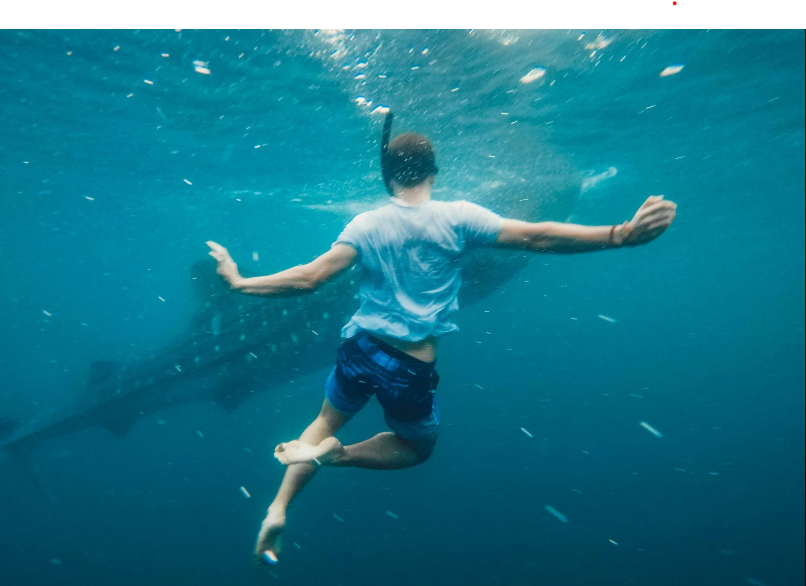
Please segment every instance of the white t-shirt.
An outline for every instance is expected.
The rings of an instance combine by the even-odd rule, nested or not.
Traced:
[[[364,271],[359,293],[360,307],[342,331],[342,337],[353,337],[360,329],[402,340],[419,341],[431,336],[439,336],[458,329],[449,316],[458,309],[457,295],[461,285],[460,256],[469,247],[494,245],[501,227],[502,217],[483,207],[468,201],[445,202],[432,200],[419,206],[408,206],[393,197],[391,203],[378,209],[358,215],[347,225],[334,244],[346,244],[356,249],[359,255],[358,262]]]

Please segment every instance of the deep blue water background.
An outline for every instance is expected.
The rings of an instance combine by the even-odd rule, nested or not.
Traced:
[[[443,433],[434,456],[420,468],[390,473],[337,469],[323,471],[290,511],[284,558],[272,575],[250,564],[254,536],[283,471],[270,455],[275,443],[297,436],[319,409],[325,370],[256,396],[228,416],[209,404],[189,404],[144,419],[122,440],[96,428],[44,443],[32,463],[48,499],[0,465],[0,584],[411,584],[745,584],[747,576],[770,586],[804,583],[804,31],[606,31],[607,47],[586,49],[599,32],[425,32],[1,31],[0,254],[3,270],[0,304],[0,416],[27,420],[78,390],[90,362],[156,350],[186,329],[194,305],[188,270],[211,238],[227,245],[241,266],[267,273],[305,261],[326,249],[353,212],[383,197],[376,156],[380,118],[370,112],[379,102],[394,107],[397,129],[427,132],[439,150],[439,197],[492,193],[489,181],[549,173],[573,183],[616,168],[615,176],[588,185],[574,206],[573,222],[610,224],[627,219],[648,194],[662,193],[679,204],[678,220],[662,239],[641,249],[569,257],[537,256],[518,278],[458,316],[463,332],[444,341],[440,358]],[[380,409],[373,404],[340,435],[350,443],[383,429]],[[547,69],[544,78],[527,86],[517,81],[535,66]],[[678,62],[686,65],[680,74],[661,78],[659,71]],[[543,509],[548,503],[570,519],[563,525]],[[665,434],[660,440],[639,427],[646,420]],[[193,60],[207,62],[211,75],[195,73]]]

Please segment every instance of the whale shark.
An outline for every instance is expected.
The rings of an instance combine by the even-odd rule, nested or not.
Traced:
[[[123,363],[101,360],[92,363],[79,390],[70,395],[68,404],[53,407],[24,423],[0,417],[0,449],[23,459],[41,442],[92,427],[102,427],[115,436],[124,436],[142,417],[186,403],[209,400],[230,413],[256,392],[263,392],[332,364],[340,339],[341,329],[358,307],[357,294],[361,276],[359,267],[354,267],[309,295],[279,298],[248,296],[230,291],[216,273],[213,259],[197,260],[189,270],[197,305],[187,330],[152,355],[132,357]],[[485,191],[481,203],[491,202],[500,214],[526,220],[565,219],[570,215],[581,190],[582,177],[547,177],[525,184],[497,183]],[[476,303],[517,275],[529,263],[532,253],[502,250],[480,249],[466,252],[463,262],[463,285],[459,300],[461,306]]]

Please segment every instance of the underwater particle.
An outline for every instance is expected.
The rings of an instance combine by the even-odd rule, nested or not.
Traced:
[[[160,55],[164,58],[168,58],[170,55],[167,53],[163,53]]]
[[[658,438],[662,438],[663,434],[657,430],[647,423],[645,422],[640,422],[640,425],[650,432],[651,433],[656,437]]]
[[[50,560],[50,563],[57,566],[62,565],[63,561],[57,558],[54,558]]]
[[[294,542],[293,544],[296,548],[301,550],[302,549],[300,545],[298,543]]]
[[[358,95],[354,100],[357,105],[363,105],[366,103],[366,99],[364,96]]]
[[[240,490],[245,497],[246,498],[248,499],[252,497],[245,487],[241,486],[240,489]]]
[[[84,196],[85,198],[86,199],[90,201],[94,201],[94,198],[93,198],[89,196]]]
[[[530,70],[527,74],[520,78],[520,82],[523,84],[531,83],[543,77],[546,73],[546,69],[538,67]]]
[[[337,520],[343,523],[344,521],[344,519],[339,516],[340,515],[334,513],[333,517]]]
[[[388,106],[382,105],[380,105],[376,107],[371,111],[371,114],[381,114],[385,115],[386,114],[390,111]]]
[[[158,419],[156,422],[157,424],[162,425],[166,425],[167,423],[166,421],[162,419]]]
[[[258,358],[257,355],[256,355],[252,352],[250,352],[249,355],[256,359]]]
[[[612,39],[607,39],[602,35],[598,35],[595,40],[585,45],[586,50],[600,50],[606,48],[612,41]]]
[[[660,76],[663,77],[674,75],[681,72],[685,66],[682,64],[672,65],[667,67],[661,71]]]
[[[165,299],[160,296],[158,296],[158,299],[163,302],[165,302]]]
[[[266,550],[263,554],[263,558],[264,562],[270,565],[275,565],[278,563],[278,559],[275,553],[270,550]]]
[[[563,523],[568,523],[568,518],[564,515],[551,506],[549,505],[545,505],[544,509]]]
[[[750,577],[745,577],[744,579],[746,582],[752,586],[766,586],[764,583],[754,578]]]
[[[581,491],[577,489],[570,489],[574,492],[581,495],[582,493],[583,495],[582,491]]]
[[[608,316],[601,314],[600,314],[597,316],[601,319],[610,323],[615,323],[618,321],[617,320]]]
[[[422,55],[426,55],[428,53],[429,49],[428,47],[425,47],[421,53]]]
[[[210,75],[211,71],[207,67],[201,66],[196,66],[195,65],[194,70],[198,73],[206,75]]]
[[[718,550],[725,555],[727,555],[731,556],[735,555],[735,552],[728,550],[722,549]]]
[[[387,515],[393,519],[397,520],[398,519],[398,515],[391,511],[387,510],[386,512],[386,516]]]
[[[619,545],[618,543],[611,539],[607,540],[617,546]]]
[[[522,427],[520,428],[523,433],[529,437],[532,438],[534,437],[531,433]]]
[[[709,472],[709,475],[716,476],[720,475],[719,474],[718,472]]]
[[[319,336],[319,335],[315,330],[311,330],[311,331],[314,335]]]
[[[144,79],[144,83],[151,85],[153,85],[153,81]]]
[[[252,255],[253,261],[258,261],[259,259],[259,255],[257,251],[254,251]]]
[[[679,472],[688,472],[684,469],[680,468],[675,468],[673,469]]]
[[[133,97],[134,94],[132,93],[129,94],[125,97],[129,98]]]
[[[481,390],[483,390],[485,389],[481,386],[477,384],[474,384],[475,387]]]
[[[46,310],[42,310],[42,313],[47,316],[50,317],[52,316],[52,314]]]
[[[189,185],[192,185],[192,182],[188,181],[190,180],[184,179],[183,180],[184,182]]]
[[[196,430],[196,432],[200,438],[204,438],[204,436],[202,432],[198,430]]]
[[[360,80],[365,79],[366,77],[366,75],[362,73],[360,73],[355,75],[355,79]]]
[[[630,392],[629,396],[637,398],[643,398],[643,396],[641,395],[639,395],[631,393]]]
[[[181,366],[177,364],[176,366],[175,364],[175,370],[176,368],[177,372],[181,372],[180,373],[182,372]]]

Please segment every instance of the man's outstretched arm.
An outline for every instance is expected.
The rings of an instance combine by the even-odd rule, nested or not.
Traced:
[[[560,253],[579,253],[620,247],[624,245],[633,246],[647,243],[655,239],[666,230],[674,219],[676,214],[676,204],[670,201],[664,200],[662,196],[650,196],[636,213],[632,220],[616,226],[590,226],[553,222],[532,223],[508,219],[504,220],[496,242],[497,246],[526,249],[537,252]]]
[[[356,248],[343,244],[338,244],[326,253],[307,264],[294,267],[272,275],[250,278],[241,277],[234,262],[225,247],[211,241],[207,243],[211,250],[209,254],[217,260],[218,264],[217,272],[228,282],[233,289],[243,293],[272,296],[294,296],[312,292],[342,271],[353,265],[357,255]]]

